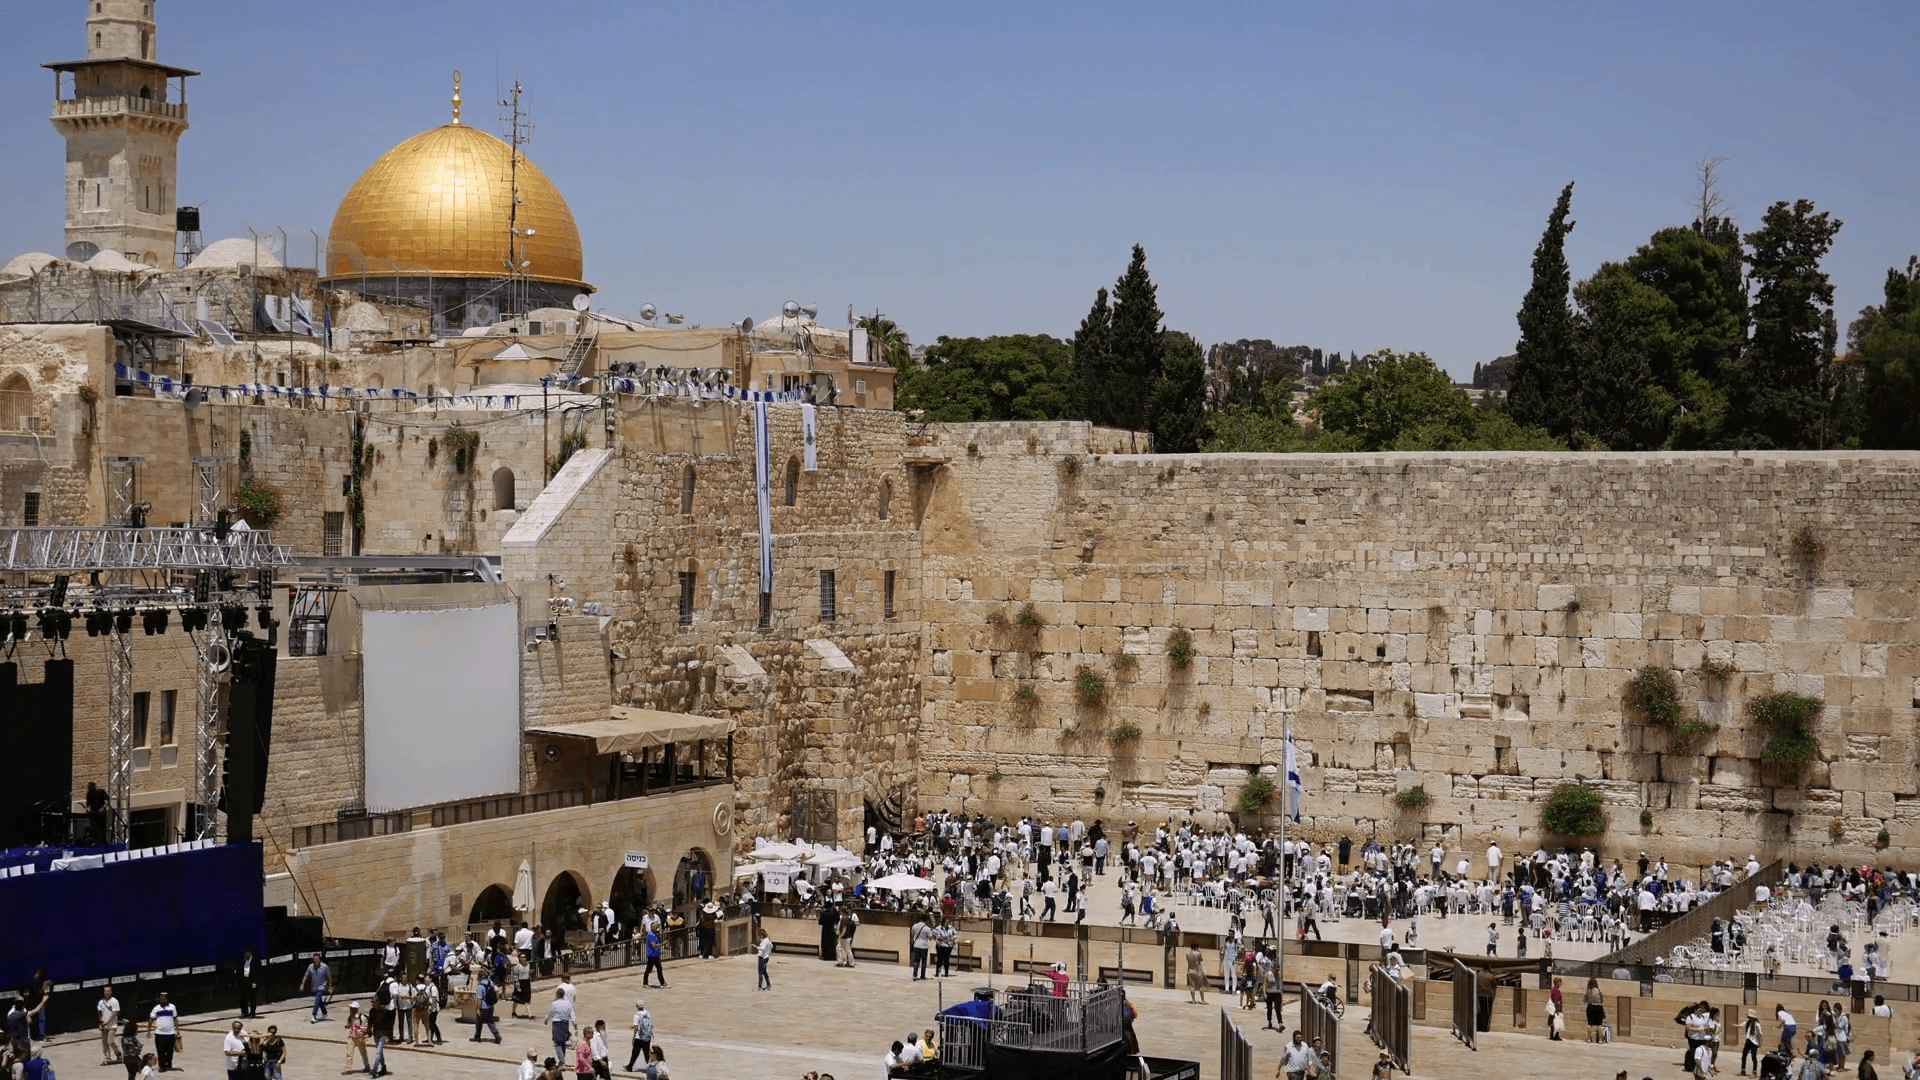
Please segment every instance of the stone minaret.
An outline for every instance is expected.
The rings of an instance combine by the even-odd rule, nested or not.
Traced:
[[[117,250],[133,261],[160,267],[174,266],[178,141],[189,125],[185,81],[198,72],[158,63],[154,0],[83,0],[88,15],[86,60],[43,65],[56,73],[56,98],[51,122],[67,141],[65,257],[82,261],[103,250]]]

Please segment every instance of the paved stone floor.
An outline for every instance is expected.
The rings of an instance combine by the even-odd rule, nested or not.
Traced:
[[[911,983],[906,968],[874,965],[845,970],[811,958],[776,955],[771,964],[774,991],[754,992],[755,964],[751,957],[676,963],[668,968],[672,989],[640,989],[640,977],[629,969],[579,979],[581,1015],[608,1021],[617,1068],[625,1063],[627,1022],[636,998],[647,1001],[676,1080],[794,1079],[814,1069],[829,1072],[842,1080],[874,1080],[888,1042],[925,1027],[940,1003],[964,999],[980,975]],[[1678,1051],[1629,1045],[1596,1046],[1574,1041],[1552,1044],[1540,1036],[1483,1034],[1480,1052],[1467,1051],[1442,1029],[1415,1026],[1414,1076],[1455,1080],[1535,1080],[1548,1066],[1566,1076],[1610,1080],[1622,1068],[1633,1078],[1675,1074]],[[549,1053],[545,1026],[536,1020],[503,1020],[504,1045],[464,1041],[472,1034],[444,1013],[442,1028],[452,1042],[433,1050],[388,1049],[389,1067],[397,1077],[496,1078],[512,1078],[517,1063],[530,1047]],[[1200,1060],[1203,1077],[1219,1077],[1218,995],[1210,995],[1207,1007],[1188,1003],[1185,992],[1135,987],[1128,990],[1140,1013],[1137,1030],[1147,1054]],[[345,1053],[339,1026],[345,1012],[342,1000],[327,1025],[309,1025],[304,1002],[283,1002],[262,1011],[257,1028],[275,1022],[292,1041],[287,1075],[295,1080],[340,1076]],[[233,1013],[187,1017],[185,1052],[177,1060],[186,1077],[221,1077],[220,1037]],[[54,1039],[48,1053],[63,1077],[110,1075],[98,1062],[98,1039],[72,1035]],[[1282,1036],[1259,1028],[1261,1013],[1234,1011],[1255,1045],[1255,1077],[1272,1076]],[[1375,1052],[1363,1034],[1364,1010],[1355,1006],[1345,1020],[1346,1077],[1362,1077]],[[551,982],[542,981],[536,1002],[550,996]],[[1297,1020],[1297,1010],[1289,1004],[1285,1019]]]

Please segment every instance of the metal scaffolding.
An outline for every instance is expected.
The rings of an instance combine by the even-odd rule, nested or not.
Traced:
[[[131,616],[140,609],[198,610],[206,615],[206,627],[190,633],[199,661],[195,724],[199,741],[195,793],[203,806],[193,839],[217,838],[219,822],[214,806],[220,782],[221,687],[231,660],[232,638],[223,621],[224,611],[253,599],[264,609],[270,605],[274,568],[289,563],[287,548],[273,543],[269,533],[239,528],[221,532],[211,528],[134,528],[116,525],[75,527],[0,527],[0,604],[18,609],[70,608],[72,614],[114,612],[126,618],[125,626],[116,621],[108,633],[108,789],[113,808],[111,839],[125,842],[130,806],[134,724],[133,714]],[[133,467],[129,464],[109,472],[110,487],[124,504],[134,496]],[[217,506],[219,491],[215,485],[211,502]]]

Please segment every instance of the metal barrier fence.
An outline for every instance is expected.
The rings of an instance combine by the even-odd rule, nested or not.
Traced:
[[[1735,913],[1753,905],[1757,886],[1767,882],[1777,882],[1783,878],[1784,862],[1776,860],[1745,880],[1736,883],[1704,903],[1688,911],[1637,941],[1600,959],[1597,963],[1614,965],[1649,964],[1671,951],[1672,947],[1706,935],[1714,918],[1730,924]]]
[[[1389,1055],[1397,1068],[1403,1072],[1410,1072],[1412,1037],[1412,996],[1410,987],[1399,983],[1389,976],[1385,967],[1374,966],[1370,975],[1372,1010],[1368,1023],[1369,1034]]]
[[[1300,983],[1301,1016],[1303,1036],[1311,1046],[1317,1038],[1329,1064],[1337,1075],[1341,1067],[1339,1018],[1328,1004],[1305,983]]]
[[[1222,1008],[1220,1012],[1220,1080],[1253,1080],[1251,1043],[1239,1027],[1233,1023],[1226,1009]]]
[[[1472,969],[1455,958],[1452,962],[1452,1033],[1470,1049],[1477,1051],[1477,1032],[1478,974]]]

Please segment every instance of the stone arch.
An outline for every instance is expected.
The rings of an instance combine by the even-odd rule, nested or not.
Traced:
[[[578,911],[581,907],[591,907],[592,899],[589,885],[584,875],[571,870],[559,872],[550,882],[544,894],[540,910],[540,924],[550,930],[583,929]]]
[[[697,478],[695,467],[691,464],[687,464],[682,471],[680,499],[681,513],[689,515],[693,512]]]
[[[637,925],[639,913],[658,899],[657,882],[651,869],[630,868],[623,865],[615,874],[608,890],[608,897],[622,925]]]
[[[9,432],[25,430],[28,420],[34,415],[32,384],[24,375],[16,371],[7,375],[0,383],[0,432]]]
[[[512,907],[511,888],[496,883],[489,885],[476,896],[467,918],[468,925],[514,920],[517,915]]]
[[[515,477],[511,468],[503,465],[495,470],[492,475],[495,510],[510,510],[515,508]]]
[[[696,903],[712,895],[717,887],[714,878],[714,861],[711,855],[696,845],[681,856],[675,869],[672,888],[672,903],[675,908]]]
[[[786,506],[797,506],[797,497],[800,468],[798,457],[789,457],[786,467],[784,502]]]
[[[384,389],[384,379],[382,375],[376,373],[368,376],[365,381],[367,388],[374,389]]]
[[[891,479],[883,479],[879,489],[877,507],[879,521],[887,521],[890,517],[890,507],[892,492]]]

